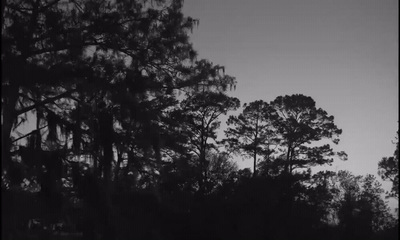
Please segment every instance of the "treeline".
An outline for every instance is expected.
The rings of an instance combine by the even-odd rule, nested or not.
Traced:
[[[104,1],[100,0],[18,0],[2,2],[2,239],[377,239],[397,238],[398,218],[392,216],[382,196],[383,190],[373,175],[355,176],[348,171],[311,173],[311,167],[329,164],[336,158],[346,160],[346,153],[334,151],[329,142],[337,145],[342,130],[337,127],[332,116],[317,106],[313,98],[299,94],[278,97],[270,102],[259,100],[241,106],[239,99],[229,96],[228,91],[236,87],[236,79],[224,73],[226,68],[199,58],[189,41],[189,33],[199,24],[199,20],[183,16],[181,0]],[[398,143],[394,157],[383,158],[379,165],[381,177],[393,181],[391,196],[398,198]],[[217,141],[221,115],[239,109],[241,114],[229,117],[224,140]],[[239,169],[232,159],[235,154],[253,160],[253,169]],[[18,130],[27,125],[34,126],[32,132],[21,134]]]

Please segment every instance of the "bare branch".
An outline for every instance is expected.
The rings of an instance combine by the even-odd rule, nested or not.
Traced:
[[[49,98],[43,101],[37,103],[28,107],[26,107],[17,111],[16,112],[16,116],[18,116],[21,114],[25,113],[34,109],[40,106],[47,105],[45,104],[51,103],[57,100],[62,98],[66,98],[70,96],[70,95],[77,90],[74,89],[72,90],[70,90],[63,93],[54,97]]]

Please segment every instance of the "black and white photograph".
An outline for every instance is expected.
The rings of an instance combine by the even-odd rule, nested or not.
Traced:
[[[399,236],[399,0],[1,0],[1,240],[397,240]]]

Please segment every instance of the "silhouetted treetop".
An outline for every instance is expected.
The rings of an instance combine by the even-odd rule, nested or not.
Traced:
[[[399,195],[399,148],[398,131],[396,139],[397,141],[396,145],[396,149],[394,153],[394,156],[388,157],[383,157],[381,161],[378,164],[378,173],[381,177],[384,180],[388,180],[392,182],[392,187],[391,191],[389,195],[390,197],[394,197],[398,199]]]
[[[253,159],[253,173],[256,174],[258,158],[260,156],[267,158],[274,152],[272,148],[277,146],[276,130],[273,122],[276,121],[276,114],[274,114],[274,109],[267,103],[261,100],[242,105],[244,108],[242,113],[237,116],[230,116],[227,122],[228,127],[225,133],[228,138],[223,141],[228,149],[236,153],[242,154],[243,153],[247,156]]]
[[[315,101],[310,97],[300,94],[280,96],[270,103],[277,115],[277,121],[274,122],[281,140],[280,144],[285,147],[286,161],[286,170],[291,173],[294,168],[302,168],[317,165],[321,165],[333,162],[333,156],[337,155],[345,158],[346,154],[343,152],[335,153],[331,147],[327,144],[320,146],[312,146],[311,143],[315,143],[323,139],[331,140],[336,145],[339,141],[339,135],[343,132],[334,124],[334,117],[328,114],[325,110],[316,107]]]

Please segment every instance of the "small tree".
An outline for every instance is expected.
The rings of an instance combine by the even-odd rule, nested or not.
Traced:
[[[188,137],[189,141],[187,146],[190,152],[194,154],[199,160],[198,165],[199,173],[199,188],[200,192],[204,193],[205,182],[207,181],[207,176],[208,162],[206,155],[207,151],[216,147],[215,143],[209,141],[217,139],[217,132],[216,132],[220,125],[220,121],[218,121],[219,116],[228,112],[228,111],[237,109],[240,103],[237,98],[230,97],[221,92],[201,92],[190,96],[181,103],[182,109],[183,111],[180,117],[181,123],[182,134]]]
[[[299,94],[289,96],[280,96],[270,103],[271,106],[277,115],[274,124],[277,129],[280,140],[280,145],[283,151],[286,155],[285,169],[287,173],[292,174],[293,170],[299,168],[305,168],[318,165],[329,164],[333,161],[333,156],[337,155],[346,159],[347,155],[343,152],[335,153],[328,143],[321,146],[310,145],[324,139],[332,140],[335,145],[340,141],[338,137],[343,131],[337,127],[334,122],[334,117],[328,114],[325,110],[316,107],[315,101],[310,97]]]
[[[212,151],[207,152],[207,157],[209,160],[208,169],[209,177],[208,182],[207,192],[212,192],[218,188],[222,187],[225,182],[230,178],[230,176],[236,172],[238,168],[237,164],[231,160],[228,153],[224,152]]]
[[[397,138],[397,144],[396,149],[394,153],[394,156],[390,157],[384,157],[378,164],[378,173],[384,181],[385,180],[390,180],[392,183],[392,187],[391,191],[388,196],[391,197],[398,199],[399,195],[399,145],[398,136]],[[398,131],[397,134],[398,135]]]
[[[336,184],[334,187],[336,193],[334,199],[337,210],[340,223],[338,224],[344,228],[347,237],[366,237],[375,232],[381,231],[393,227],[394,219],[390,212],[389,208],[381,197],[383,190],[380,184],[373,175],[369,174],[365,176],[356,176],[347,171],[339,171],[335,179]]]
[[[237,116],[230,116],[227,121],[228,129],[224,132],[228,138],[224,140],[228,149],[232,150],[235,153],[244,153],[244,155],[253,159],[253,176],[256,176],[257,170],[258,156],[262,155],[266,157],[268,162],[269,157],[273,151],[270,147],[276,143],[274,137],[276,132],[272,123],[275,117],[274,110],[269,105],[269,104],[261,100],[259,100],[243,105],[244,108],[242,113]]]

